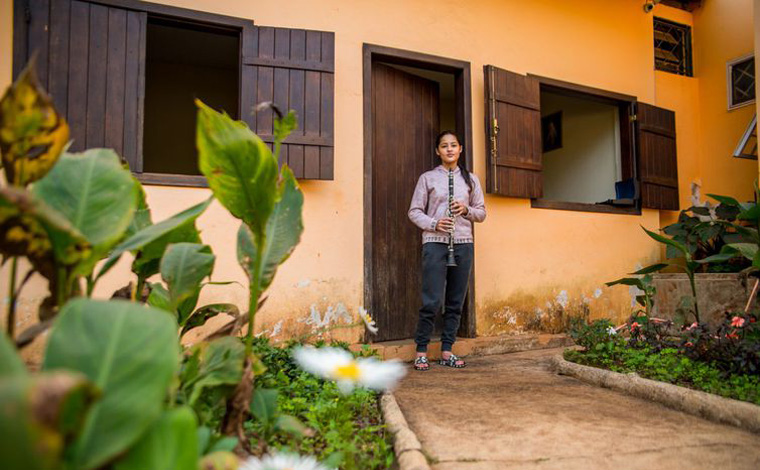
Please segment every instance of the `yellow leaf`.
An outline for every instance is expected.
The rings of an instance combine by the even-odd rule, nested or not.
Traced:
[[[5,93],[0,101],[0,154],[8,183],[15,186],[24,186],[43,177],[54,165],[69,138],[69,128],[64,118],[57,113],[50,98],[40,86],[34,72],[34,60],[32,60],[13,84]]]

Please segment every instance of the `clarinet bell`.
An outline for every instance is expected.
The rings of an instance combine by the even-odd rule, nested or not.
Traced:
[[[448,254],[446,267],[456,267],[457,265],[455,258],[454,252],[449,250]]]

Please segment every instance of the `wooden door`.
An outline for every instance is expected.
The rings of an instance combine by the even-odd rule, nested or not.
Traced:
[[[435,166],[434,140],[439,130],[439,88],[437,83],[383,64],[372,64],[372,228],[371,294],[372,302],[370,312],[376,320],[380,331],[375,339],[381,341],[409,338],[414,336],[421,299],[420,291],[421,279],[420,265],[421,249],[421,231],[408,220],[407,213],[415,185],[420,175]]]

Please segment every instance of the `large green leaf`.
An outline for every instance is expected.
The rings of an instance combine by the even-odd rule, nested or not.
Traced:
[[[750,260],[753,260],[757,254],[759,248],[757,244],[751,243],[734,243],[725,245],[721,251],[723,253],[730,253],[732,249],[739,253],[743,256]]]
[[[141,261],[135,260],[135,263],[144,265],[153,260],[155,272],[158,272],[159,261],[164,252],[167,245],[172,243],[201,241],[194,225],[195,221],[213,201],[213,196],[206,200],[154,225],[148,226],[140,230],[116,247],[108,258],[98,274],[98,278],[110,270],[125,252],[135,252]]]
[[[680,252],[686,257],[690,256],[689,252],[686,246],[676,240],[670,239],[654,232],[650,231],[643,227],[642,227],[645,232],[652,238],[661,243],[671,246],[676,249]]]
[[[147,200],[145,191],[140,182],[135,178],[138,189],[138,204],[132,220],[125,233],[125,240],[131,237],[136,233],[152,225],[153,225],[150,208],[147,204]]]
[[[88,410],[97,396],[97,389],[81,374],[62,371],[33,376],[4,377],[0,382],[0,451],[4,469],[16,469],[20,470],[46,468],[59,468],[58,464],[63,457],[64,446],[80,429]]]
[[[140,439],[124,458],[115,465],[114,470],[198,470],[199,452],[197,435],[197,422],[193,411],[188,407],[182,407],[165,411],[158,421]]]
[[[302,219],[303,195],[291,170],[284,164],[282,171],[282,179],[278,188],[278,200],[266,225],[265,242],[261,249],[261,257],[259,277],[262,293],[271,283],[278,267],[288,258],[299,242],[303,229]],[[256,258],[259,252],[257,248],[257,240],[247,226],[241,225],[238,234],[238,260],[248,275],[252,283],[255,279],[254,272],[257,265]]]
[[[74,299],[64,306],[51,332],[43,363],[43,370],[65,369],[82,372],[102,391],[102,398],[92,409],[77,440],[72,445],[70,457],[74,468],[89,469],[100,467],[131,446],[161,414],[166,394],[179,362],[179,347],[176,334],[176,323],[167,312],[127,301],[98,301],[86,299]]]
[[[659,271],[672,264],[673,263],[658,263],[640,269],[630,274],[637,275],[641,275],[648,274]]]
[[[631,286],[635,286],[641,289],[643,289],[642,279],[638,278],[622,278],[617,280],[605,283],[609,287],[620,284],[625,285]]]
[[[221,303],[217,304],[211,304],[203,306],[194,312],[185,320],[180,334],[182,335],[191,329],[205,324],[207,320],[221,313],[226,313],[235,318],[237,318],[240,314],[238,307],[236,305],[227,303]]]
[[[0,334],[0,380],[16,377],[25,377],[27,372],[23,362],[6,334]]]
[[[54,166],[69,137],[69,128],[64,118],[55,110],[52,100],[41,87],[34,72],[33,60],[22,72],[12,86],[7,89],[0,101],[0,155],[8,184],[19,186],[24,186],[41,178]]]
[[[273,210],[275,204],[278,163],[265,143],[248,128],[246,124],[240,121],[235,121],[225,114],[220,114],[196,99],[198,108],[197,131],[197,146],[199,154],[199,168],[206,177],[209,185],[217,199],[236,217],[248,225],[257,237],[262,236],[268,219]]]
[[[194,347],[193,352],[189,360],[191,364],[184,370],[192,372],[183,378],[183,388],[188,400],[188,404],[193,406],[205,388],[223,385],[235,385],[239,383],[242,377],[245,353],[243,345],[239,339],[234,337],[223,337],[212,341],[200,343]]]
[[[201,288],[201,283],[204,278],[211,275],[215,260],[210,247],[206,245],[187,243],[179,243],[169,245],[161,261],[161,277],[167,285],[170,297],[170,311],[176,311],[181,302],[194,296],[196,297]]]
[[[110,250],[122,237],[132,221],[138,202],[138,185],[130,173],[122,167],[118,155],[110,149],[92,149],[80,154],[64,154],[52,170],[34,185],[33,191],[35,195],[66,218],[91,243],[94,253],[77,268],[78,274],[87,275],[92,271],[96,262]]]
[[[37,271],[50,280],[54,278],[56,267],[74,265],[91,254],[90,245],[81,233],[65,218],[55,210],[40,201],[30,192],[16,188],[0,188],[0,253],[6,256],[26,256]]]
[[[253,416],[263,423],[273,423],[277,414],[278,389],[257,388],[254,392],[251,401],[250,410]]]

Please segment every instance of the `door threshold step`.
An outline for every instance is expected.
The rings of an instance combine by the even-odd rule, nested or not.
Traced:
[[[470,338],[458,338],[453,348],[454,353],[461,356],[481,356],[526,351],[531,350],[573,346],[574,344],[571,338],[564,334],[546,334],[536,333],[532,334],[490,336]],[[416,346],[413,339],[372,343],[368,346],[377,351],[382,360],[396,359],[408,362],[413,361],[416,355]],[[441,345],[440,340],[433,340],[428,347],[428,357],[435,360],[440,359],[440,351]],[[354,350],[360,350],[363,344],[355,344],[350,347]]]

